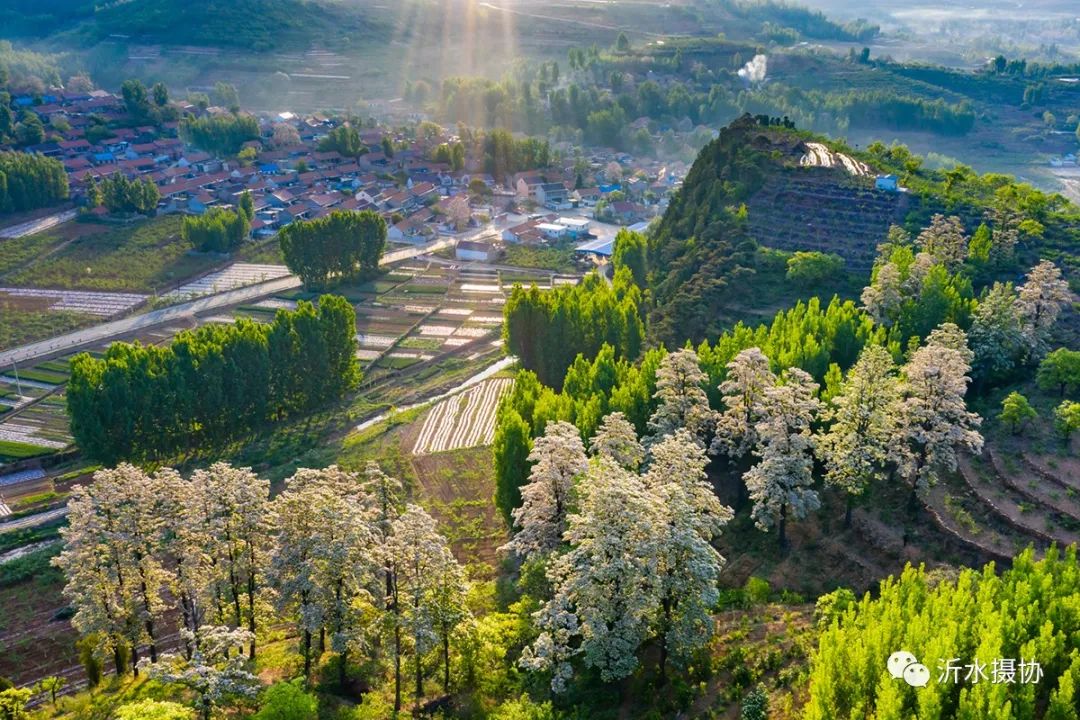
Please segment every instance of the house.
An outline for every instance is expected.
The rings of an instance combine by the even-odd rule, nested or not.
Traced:
[[[535,198],[537,203],[551,209],[561,210],[569,207],[569,192],[562,183],[544,183],[535,190]]]
[[[559,223],[541,223],[536,226],[537,230],[542,233],[544,237],[550,240],[559,240],[567,237],[571,234],[566,226]]]
[[[487,242],[466,240],[462,240],[456,245],[455,254],[456,259],[464,261],[470,261],[489,262],[493,260],[498,256],[498,252],[496,248],[493,244]]]
[[[563,225],[566,229],[566,235],[576,238],[581,238],[589,234],[590,221],[584,218],[570,217],[561,217],[557,222],[558,225]]]
[[[877,190],[896,193],[899,192],[898,178],[895,174],[877,176],[875,180],[875,189]]]

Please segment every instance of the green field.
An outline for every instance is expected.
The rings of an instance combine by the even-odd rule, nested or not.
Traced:
[[[0,350],[18,346],[50,337],[90,325],[95,321],[94,317],[79,313],[64,311],[39,311],[9,310],[0,303]]]
[[[37,261],[11,274],[8,278],[10,283],[27,286],[112,291],[162,292],[173,288],[184,280],[213,267],[219,261],[208,256],[189,254],[190,248],[179,236],[181,217],[168,216],[111,228],[106,232],[78,237],[55,254]]]
[[[52,452],[50,449],[30,444],[0,440],[0,459],[21,459],[39,456]]]

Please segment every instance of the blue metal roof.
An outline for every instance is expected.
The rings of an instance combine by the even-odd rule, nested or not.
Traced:
[[[576,245],[575,251],[581,253],[586,253],[607,256],[612,256],[614,239],[610,238],[607,239],[599,238]]]

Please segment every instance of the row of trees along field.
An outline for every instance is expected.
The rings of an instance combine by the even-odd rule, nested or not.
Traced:
[[[18,152],[0,152],[0,212],[19,212],[53,205],[68,198],[69,190],[67,176],[62,164],[57,160],[42,155]]]
[[[417,705],[425,695],[425,680],[435,666],[445,693],[451,687],[451,658],[471,616],[465,602],[469,584],[434,521],[420,506],[404,504],[401,484],[371,462],[360,475],[331,467],[322,470],[302,469],[285,482],[285,489],[271,501],[269,483],[249,470],[218,463],[185,479],[168,467],[150,474],[127,464],[95,473],[93,484],[74,488],[62,552],[54,561],[67,578],[64,593],[76,611],[71,621],[93,653],[83,657],[92,678],[102,676],[97,664],[107,657],[120,677],[130,670],[189,688],[204,720],[219,708],[254,696],[260,684],[254,673],[258,638],[285,624],[298,636],[304,679],[310,679],[315,661],[326,651],[336,654],[337,682],[343,689],[353,673],[363,673],[365,683],[389,678],[394,686],[394,711],[401,710],[403,693],[411,687]],[[163,653],[171,628],[179,624],[180,652]]]
[[[66,395],[73,437],[86,454],[105,462],[169,458],[186,451],[218,447],[249,432],[266,421],[309,410],[340,397],[359,383],[360,372],[355,353],[355,311],[341,296],[323,295],[316,305],[302,300],[295,311],[279,310],[269,325],[241,319],[232,325],[213,324],[180,333],[168,347],[146,346],[136,343],[113,343],[99,360],[84,352],[71,361],[72,372]]]
[[[534,286],[527,289],[517,284],[513,288],[504,307],[504,337],[508,350],[518,358],[523,368],[535,372],[543,383],[557,386],[577,354],[595,355],[605,344],[614,349],[617,357],[637,358],[645,339],[645,328],[642,318],[643,303],[641,291],[633,281],[631,270],[621,270],[610,285],[596,273],[590,274],[578,285],[560,286],[550,291],[541,291]]]
[[[322,218],[291,223],[279,232],[279,241],[285,261],[291,272],[299,276],[308,289],[324,288],[331,282],[364,277],[376,272],[386,244],[387,230],[386,220],[373,210],[358,211],[335,211]]]
[[[130,215],[136,213],[147,215],[153,214],[156,210],[161,198],[159,189],[153,181],[146,177],[130,179],[118,172],[111,176],[103,178],[99,183],[93,176],[88,180],[86,190],[87,207],[94,208],[104,206],[110,213],[118,215]]]

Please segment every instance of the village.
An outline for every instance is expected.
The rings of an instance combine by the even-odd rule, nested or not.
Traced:
[[[219,158],[184,142],[179,135],[179,120],[133,126],[122,97],[102,90],[12,98],[14,104],[37,116],[48,132],[46,141],[21,149],[60,160],[69,176],[71,202],[92,219],[108,220],[106,207],[86,207],[87,184],[121,175],[130,180],[149,179],[159,191],[158,214],[205,214],[210,208],[235,206],[241,193],[250,192],[256,213],[250,228],[253,240],[272,237],[279,229],[295,221],[315,219],[340,210],[375,210],[387,220],[389,243],[416,246],[444,236],[469,237],[459,250],[463,260],[494,260],[505,243],[542,246],[592,241],[583,250],[584,255],[603,256],[613,229],[594,234],[600,224],[643,227],[665,210],[671,192],[679,186],[688,168],[681,162],[666,163],[604,148],[573,148],[567,143],[553,149],[550,166],[498,176],[486,172],[481,159],[467,157],[460,170],[434,158],[438,147],[458,141],[456,134],[412,113],[402,126],[392,128],[369,119],[357,130],[362,146],[353,157],[319,149],[321,141],[345,120],[320,114],[297,115],[290,112],[257,115],[260,138],[244,143],[236,158]],[[230,115],[225,108],[176,101],[174,114],[198,118]],[[31,223],[28,230],[44,229],[43,225]]]

